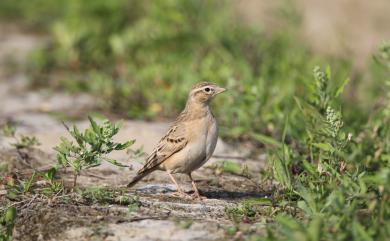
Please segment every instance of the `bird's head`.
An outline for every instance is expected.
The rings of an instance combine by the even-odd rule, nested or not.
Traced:
[[[204,82],[200,82],[202,83],[195,84],[192,88],[189,95],[189,100],[200,104],[207,104],[217,95],[225,91],[226,91],[226,89],[218,86],[218,85],[212,83]]]

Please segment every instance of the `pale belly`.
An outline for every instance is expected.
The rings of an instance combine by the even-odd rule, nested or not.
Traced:
[[[209,128],[203,128],[203,131],[197,132],[195,138],[189,143],[180,151],[176,153],[169,158],[160,165],[160,169],[169,171],[172,173],[189,173],[199,168],[209,160],[213,153],[215,149],[217,143],[218,137],[218,131],[217,124],[214,118],[212,118],[209,123],[205,123],[203,124]]]

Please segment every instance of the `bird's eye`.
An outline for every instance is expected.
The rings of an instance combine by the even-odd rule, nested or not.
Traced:
[[[208,88],[205,88],[206,93],[207,92],[210,92],[211,89],[207,87]]]

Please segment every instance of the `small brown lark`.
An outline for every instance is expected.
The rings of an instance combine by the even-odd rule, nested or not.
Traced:
[[[179,195],[186,196],[176,181],[172,174],[177,173],[182,173],[187,174],[192,182],[195,197],[201,199],[200,195],[195,183],[192,178],[191,173],[202,166],[212,155],[216,146],[218,135],[218,128],[216,120],[210,110],[209,105],[212,99],[217,95],[225,91],[225,89],[216,85],[211,83],[204,82],[194,85],[190,92],[185,108],[180,114],[172,126],[165,135],[159,142],[157,146],[148,157],[143,168],[138,171],[137,176],[128,184],[128,188],[134,185],[144,177],[152,172],[156,170],[162,170],[166,171],[176,186]]]

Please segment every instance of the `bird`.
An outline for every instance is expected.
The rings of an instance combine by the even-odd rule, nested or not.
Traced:
[[[179,196],[188,196],[181,188],[172,174],[179,173],[188,175],[192,184],[193,192],[192,198],[202,199],[195,182],[192,177],[192,172],[204,165],[211,157],[215,149],[218,138],[218,125],[216,120],[210,109],[210,103],[217,95],[226,91],[226,89],[212,83],[206,82],[201,82],[194,85],[190,91],[187,100],[184,110],[181,112],[167,132],[160,140],[149,156],[147,157],[144,165],[137,173],[137,174],[127,186],[132,187],[147,175],[157,170],[166,171],[168,175],[177,188],[177,192],[172,194]]]

